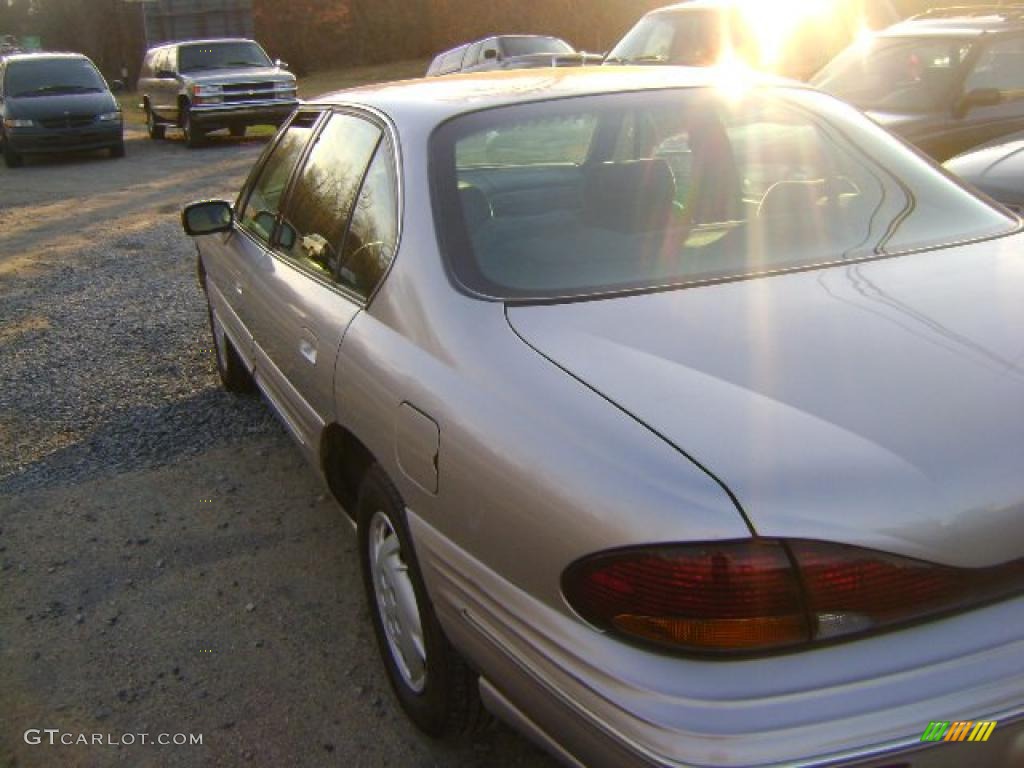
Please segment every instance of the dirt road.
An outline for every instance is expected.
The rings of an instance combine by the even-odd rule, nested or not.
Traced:
[[[549,768],[554,764],[505,727],[496,726],[473,743],[448,748],[418,735],[397,710],[378,661],[359,581],[351,531],[340,511],[258,398],[235,398],[220,391],[214,372],[202,299],[194,278],[194,249],[178,230],[180,205],[199,197],[233,196],[264,142],[222,139],[199,151],[188,151],[176,136],[158,144],[133,131],[125,160],[110,160],[101,154],[35,161],[16,171],[0,168],[0,768],[68,766],[535,766]],[[176,745],[180,734],[203,743]]]

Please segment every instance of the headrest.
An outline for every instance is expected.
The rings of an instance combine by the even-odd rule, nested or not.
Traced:
[[[484,192],[478,187],[466,185],[460,186],[458,191],[462,213],[468,233],[472,233],[483,223],[491,218],[493,214],[491,206]]]
[[[584,219],[588,226],[630,233],[650,231],[665,227],[672,215],[675,195],[675,181],[670,166],[661,158],[639,160],[617,163],[602,163],[586,167],[583,187]]]
[[[758,207],[757,217],[776,217],[804,215],[821,204],[828,194],[825,179],[815,180],[789,180],[777,182],[771,185],[765,193]]]

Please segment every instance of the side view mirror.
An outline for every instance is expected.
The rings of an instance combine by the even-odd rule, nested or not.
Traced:
[[[276,59],[274,63],[277,68],[286,70],[289,66],[288,63],[280,59]]]
[[[956,106],[956,117],[963,117],[972,109],[980,107],[988,107],[995,106],[1003,102],[1002,92],[994,88],[978,88],[970,91],[963,96]]]
[[[182,213],[182,225],[186,234],[190,236],[198,236],[231,231],[233,227],[235,218],[231,203],[221,200],[206,200],[192,203],[186,206]]]
[[[486,60],[496,60],[500,58],[497,50],[492,48],[488,48],[483,53],[483,58]]]
[[[125,83],[119,79],[111,80],[109,84],[112,93],[118,93],[125,91]]]

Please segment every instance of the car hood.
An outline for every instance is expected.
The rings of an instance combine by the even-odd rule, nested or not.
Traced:
[[[6,102],[6,115],[10,118],[33,119],[47,119],[61,117],[67,113],[71,115],[92,115],[115,111],[118,106],[110,91],[102,92],[70,94],[63,94],[10,98]]]
[[[186,79],[191,82],[213,85],[227,83],[263,82],[290,82],[295,80],[295,76],[291,73],[277,67],[239,67],[227,69],[204,70],[185,74]]]
[[[1020,205],[1024,200],[1024,134],[1010,141],[1006,141],[974,150],[955,157],[945,163],[944,167],[1001,201],[1013,205]]]
[[[661,435],[717,476],[732,492],[758,535],[838,541],[960,566],[985,566],[1024,556],[1024,236],[1016,235],[980,244],[787,275],[600,300],[508,307],[509,324],[527,344]]]

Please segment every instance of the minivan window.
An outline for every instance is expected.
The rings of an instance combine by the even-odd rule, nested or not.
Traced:
[[[476,293],[500,299],[543,299],[588,296],[756,276],[780,271],[894,254],[1014,232],[1019,222],[968,192],[849,105],[803,88],[755,88],[739,96],[712,87],[571,98],[489,109],[459,117],[443,125],[431,139],[434,209],[445,253],[460,284]],[[541,126],[546,145],[582,147],[580,126],[589,124],[595,139],[588,152],[562,153],[575,161],[532,165]],[[478,151],[489,146],[502,148],[478,164]]]
[[[178,71],[184,73],[204,70],[243,67],[271,67],[272,63],[260,46],[252,42],[239,41],[183,45],[178,48]]]
[[[289,179],[310,137],[316,116],[298,115],[287,128],[260,171],[239,216],[241,226],[262,241],[269,242],[276,223],[280,203]]]
[[[100,92],[106,90],[106,84],[91,62],[86,59],[72,58],[54,58],[13,61],[8,64],[5,82],[5,89],[8,96],[17,97],[42,96],[61,93]]]
[[[342,283],[364,297],[368,297],[386,273],[394,257],[398,238],[398,205],[394,156],[390,144],[385,140],[380,142],[361,189],[342,251],[340,276]]]
[[[306,162],[298,176],[287,204],[279,238],[280,249],[303,266],[328,279],[334,279],[340,266],[339,257],[343,237],[358,194],[359,188],[381,136],[381,131],[374,123],[349,114],[333,114],[318,136]]]

